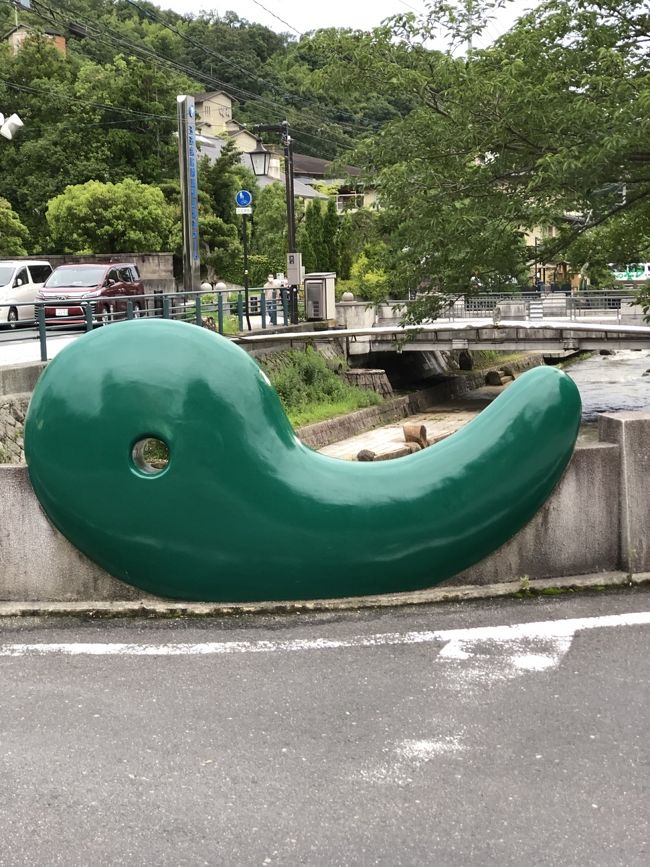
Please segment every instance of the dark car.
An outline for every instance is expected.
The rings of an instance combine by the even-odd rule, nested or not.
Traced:
[[[132,302],[134,318],[140,317],[146,313],[145,289],[136,265],[131,263],[111,263],[110,265],[98,264],[72,264],[59,266],[46,281],[36,299],[45,302],[45,318],[48,323],[58,322],[62,323],[79,322],[85,319],[85,305],[78,302],[88,302],[96,321],[107,323],[126,316],[128,301]]]

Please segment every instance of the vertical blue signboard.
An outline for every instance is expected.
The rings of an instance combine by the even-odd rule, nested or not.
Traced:
[[[199,237],[198,193],[198,174],[195,105],[194,97],[185,95],[177,97],[178,109],[179,161],[183,231],[183,284],[186,291],[199,289],[200,254]]]

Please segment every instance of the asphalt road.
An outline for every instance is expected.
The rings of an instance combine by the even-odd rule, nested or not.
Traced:
[[[492,602],[332,614],[193,621],[4,621],[0,623],[1,708],[0,865],[426,865],[646,865],[650,860],[650,778],[648,758],[650,592],[638,590],[542,600]]]

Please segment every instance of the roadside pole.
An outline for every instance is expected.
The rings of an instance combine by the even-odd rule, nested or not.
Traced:
[[[185,292],[198,291],[200,283],[200,265],[198,199],[198,171],[196,141],[195,101],[193,96],[182,95],[177,97],[178,136],[183,236],[183,288]]]
[[[250,319],[249,288],[248,253],[248,239],[247,226],[248,216],[252,214],[252,196],[250,192],[246,190],[240,190],[235,197],[237,206],[236,213],[242,216],[242,233],[244,276],[245,312],[248,331],[252,330]]]

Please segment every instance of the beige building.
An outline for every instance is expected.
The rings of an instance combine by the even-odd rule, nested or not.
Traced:
[[[537,282],[544,287],[554,287],[558,288],[570,286],[572,290],[579,288],[581,275],[572,273],[567,262],[563,260],[559,260],[552,262],[544,262],[540,257],[537,262],[537,271],[535,271],[535,264],[532,264],[530,269],[531,283],[535,284]],[[541,250],[543,244],[547,243],[559,234],[556,227],[544,227],[538,226],[531,230],[524,230],[525,243],[529,250],[533,250],[537,247]]]
[[[229,124],[234,123],[232,119],[233,114],[232,99],[225,91],[214,91],[195,95],[195,103],[197,114],[197,127],[201,134],[209,136],[221,136],[229,132]]]
[[[256,149],[257,136],[233,118],[233,99],[224,90],[195,94],[198,137],[199,144],[205,154],[212,158],[221,151],[221,142],[230,138],[242,154],[246,155]],[[365,207],[376,207],[376,195],[374,190],[368,190],[354,179],[360,174],[359,169],[351,166],[346,168],[351,180],[333,178],[330,161],[294,152],[294,165],[295,193],[298,198],[311,199],[317,198],[324,199],[329,198],[315,190],[313,185],[322,184],[336,189],[335,197],[339,213]],[[261,187],[276,180],[284,182],[282,148],[265,145],[271,152],[269,174],[263,179],[259,179]],[[248,158],[241,161],[250,168]]]
[[[17,54],[25,41],[29,38],[41,38],[51,42],[59,50],[61,54],[66,55],[67,45],[65,36],[55,31],[37,31],[27,25],[19,25],[5,35],[4,40],[10,45],[13,55]]]

